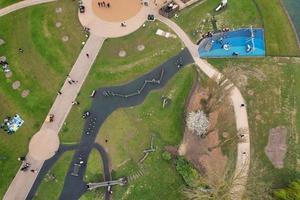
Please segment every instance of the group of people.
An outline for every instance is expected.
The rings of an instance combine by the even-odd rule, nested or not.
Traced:
[[[1,59],[0,64],[2,67],[2,69],[4,72],[5,73],[11,72],[10,71],[9,65],[7,61],[2,61]]]
[[[30,168],[31,164],[27,162],[26,161],[26,157],[24,156],[22,156],[18,158],[18,160],[23,162],[24,163],[21,168],[20,170],[25,172],[26,171]],[[31,169],[30,171],[33,173],[37,173],[39,171],[37,170]]]
[[[100,2],[97,3],[99,8],[101,7],[110,8],[111,7],[110,3],[107,3],[104,1]]]

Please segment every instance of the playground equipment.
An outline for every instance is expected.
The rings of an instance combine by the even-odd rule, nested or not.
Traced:
[[[217,12],[221,10],[227,6],[227,0],[222,0],[221,2],[215,10]]]
[[[88,183],[87,185],[87,189],[90,190],[96,189],[100,187],[110,187],[114,185],[118,185],[123,186],[127,184],[128,184],[128,178],[126,177],[124,177],[117,180],[109,181],[108,181],[96,183]]]
[[[246,52],[248,53],[255,50],[255,45],[254,41],[255,35],[252,27],[251,25],[250,30],[251,35],[250,37],[247,41],[246,39]],[[251,45],[248,43],[251,42]]]
[[[152,134],[151,139],[151,141],[150,148],[146,149],[143,151],[144,155],[140,160],[139,163],[143,163],[146,158],[148,157],[149,153],[155,152],[156,150],[156,148],[154,146],[154,137]]]

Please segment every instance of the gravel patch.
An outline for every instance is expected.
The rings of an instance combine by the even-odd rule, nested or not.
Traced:
[[[61,13],[62,12],[62,8],[60,7],[58,8],[56,8],[55,11],[57,13]]]
[[[138,51],[143,51],[145,48],[145,46],[141,44],[142,45],[138,45],[137,48]]]
[[[4,40],[0,38],[0,46],[6,43],[5,42]]]
[[[5,74],[6,78],[11,78],[12,76],[12,72],[11,71],[6,73]]]
[[[67,36],[63,36],[62,39],[63,42],[67,42],[69,39],[69,37]]]
[[[12,84],[12,88],[15,90],[19,88],[21,84],[20,81],[16,81]]]
[[[58,28],[60,28],[62,24],[61,22],[56,22],[55,26]]]
[[[120,50],[118,54],[119,56],[120,57],[125,57],[127,55],[126,51],[122,50],[121,51]]]
[[[21,94],[22,97],[25,98],[29,95],[30,91],[31,90],[26,89],[28,90],[23,90]]]

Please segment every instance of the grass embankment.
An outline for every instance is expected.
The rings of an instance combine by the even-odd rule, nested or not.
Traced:
[[[64,181],[66,175],[71,161],[74,153],[73,151],[66,151],[62,156],[55,164],[53,167],[44,178],[41,183],[37,192],[34,199],[36,200],[55,199],[59,199],[60,194],[63,187]]]
[[[169,39],[158,36],[155,33],[158,28],[168,31],[170,31],[166,26],[160,23],[155,22],[151,23],[147,23],[146,27],[140,28],[137,32],[125,37],[114,39],[109,39],[104,43],[100,52],[78,97],[80,104],[79,106],[73,107],[66,121],[66,124],[61,131],[60,138],[62,142],[79,142],[84,121],[81,116],[84,111],[89,108],[91,101],[89,97],[92,90],[102,87],[116,85],[120,85],[132,80],[144,74],[178,53],[181,49],[182,45],[179,39]],[[118,56],[119,50],[124,50],[127,52],[127,56],[123,58]],[[138,45],[144,45],[145,49],[141,51],[136,50]]]
[[[285,13],[280,3],[280,0],[266,0],[262,1],[258,0],[254,0],[256,3],[259,10],[261,14],[265,30],[266,50],[267,55],[274,56],[299,56],[299,48],[296,36],[290,23],[288,17]]]
[[[222,70],[225,76],[230,68],[235,70],[230,72],[230,76],[239,86],[244,97],[246,99],[251,137],[251,165],[248,185],[247,194],[250,199],[271,199],[271,195],[272,189],[285,186],[298,177],[300,148],[299,147],[300,114],[298,110],[300,106],[300,93],[298,89],[300,86],[300,62],[299,58],[272,58],[268,57],[264,59],[241,59],[231,60],[227,59],[209,60],[212,64]],[[269,130],[278,126],[285,126],[288,130],[288,151],[284,160],[284,168],[280,169],[275,169],[265,154],[264,149],[268,142]],[[239,76],[238,80],[234,78]]]
[[[195,42],[199,40],[202,34],[208,31],[213,31],[211,20],[214,14],[219,28],[229,27],[230,28],[241,28],[253,26],[254,27],[263,27],[265,31],[266,49],[267,55],[276,56],[299,56],[299,48],[298,48],[296,36],[282,7],[279,0],[267,0],[263,1],[255,0],[233,0],[229,2],[227,7],[225,10],[218,13],[214,12],[215,7],[219,4],[220,0],[212,0],[202,3],[193,5],[181,11],[178,18],[173,19],[190,37]]]
[[[85,37],[80,31],[80,25],[77,19],[77,4],[64,0],[54,3],[46,4],[25,9],[10,14],[0,18],[0,38],[5,40],[5,44],[0,46],[0,56],[6,56],[13,74],[11,78],[6,79],[1,69],[0,77],[0,117],[1,123],[5,116],[11,116],[17,113],[25,120],[24,125],[14,134],[9,136],[0,129],[0,161],[1,171],[6,173],[0,173],[0,196],[3,196],[7,188],[18,169],[21,164],[16,160],[20,155],[25,155],[28,149],[28,143],[32,135],[37,132],[45,117],[56,95],[56,91],[59,89],[80,51],[81,47],[81,42]],[[12,83],[17,80],[21,82],[21,87],[17,90],[12,90]],[[31,94],[26,98],[22,98],[21,94],[24,89],[29,89]],[[61,7],[64,11],[58,15],[55,11],[55,7]],[[69,41],[65,43],[60,39],[65,35],[69,35]],[[59,29],[54,26],[57,20],[63,24]],[[24,53],[18,53],[20,47],[24,49]]]
[[[127,187],[114,187],[114,199],[155,199],[158,197],[161,199],[182,199],[181,188],[184,184],[182,179],[176,171],[174,166],[168,161],[163,160],[161,155],[166,145],[178,145],[182,138],[184,108],[185,100],[195,79],[196,73],[192,67],[188,67],[179,72],[175,77],[171,79],[163,89],[157,91],[151,92],[143,104],[132,108],[121,109],[116,111],[110,116],[102,127],[96,140],[107,149],[111,160],[112,167],[114,171],[113,176],[114,179],[126,176],[131,176],[137,173],[139,167],[138,162],[143,156],[143,150],[150,147],[151,136],[154,135],[154,143],[157,149],[154,153],[151,153],[144,163],[143,170],[144,175],[134,179]],[[171,104],[163,109],[162,107],[161,96],[167,96],[171,98]],[[104,139],[108,140],[107,144]]]

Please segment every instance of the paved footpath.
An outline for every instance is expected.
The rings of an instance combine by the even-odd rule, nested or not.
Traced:
[[[75,63],[69,75],[74,80],[79,82],[70,85],[67,79],[61,89],[62,94],[58,95],[49,113],[54,114],[55,115],[54,122],[50,123],[44,123],[38,133],[33,136],[29,146],[29,152],[26,158],[31,165],[31,169],[40,170],[45,160],[53,156],[57,150],[59,145],[58,134],[72,106],[72,102],[76,99],[77,95],[85,80],[94,62],[105,39],[91,34]],[[38,174],[39,173],[33,173],[29,171],[25,172],[19,170],[8,189],[3,199],[6,200],[24,200],[28,194]],[[89,56],[86,55],[88,52]]]
[[[237,153],[237,159],[236,166],[234,174],[234,178],[231,190],[231,199],[237,200],[238,199],[242,199],[244,193],[248,175],[250,163],[250,142],[248,120],[247,115],[247,111],[245,106],[241,106],[242,104],[246,105],[244,100],[238,88],[231,83],[230,87],[227,88],[230,90],[230,96],[234,109],[237,133],[240,138],[240,134],[243,134],[243,141],[238,142]],[[170,20],[160,15],[156,14],[157,19],[169,26],[179,37],[190,51],[192,55],[195,62],[202,71],[210,78],[216,81],[220,86],[226,82],[230,82],[228,79],[224,78],[222,74],[206,61],[200,58],[199,59],[198,48],[189,38],[186,34],[177,24]]]
[[[19,2],[11,5],[4,8],[0,9],[0,17],[15,11],[23,8],[35,5],[40,4],[51,2],[57,1],[55,0],[25,0],[20,2]]]

